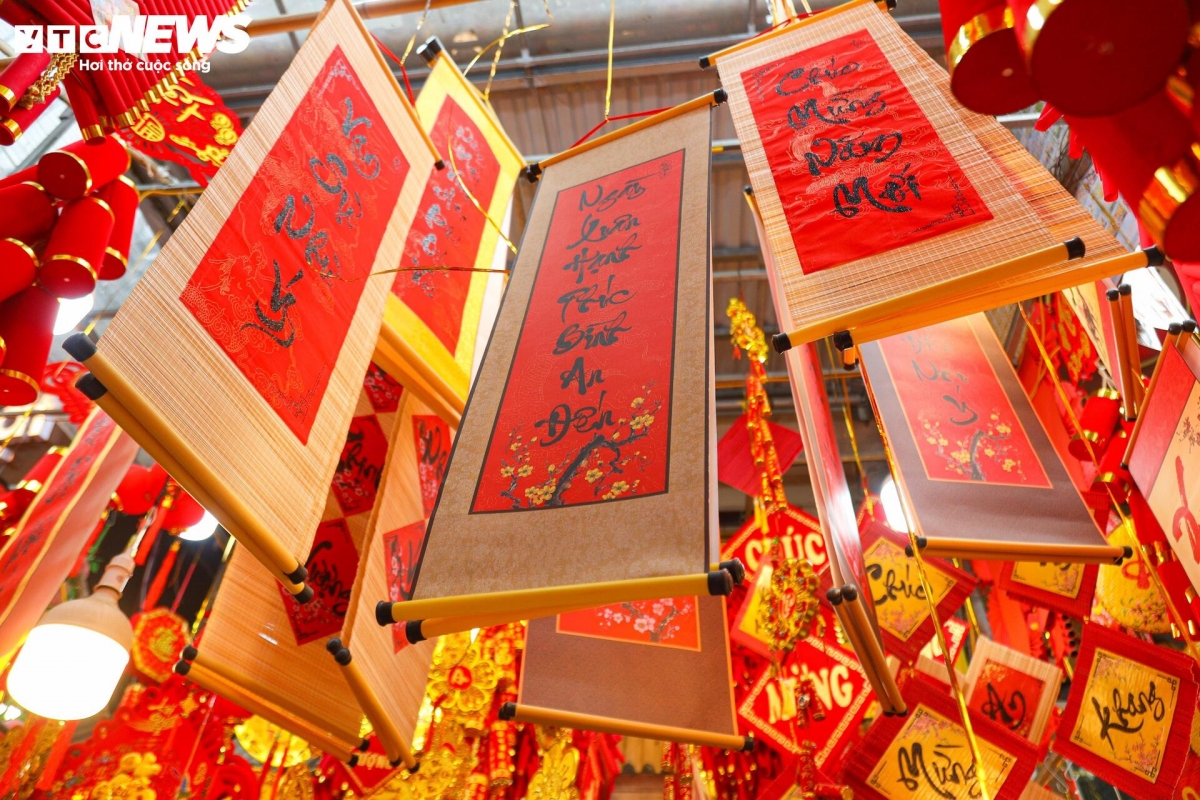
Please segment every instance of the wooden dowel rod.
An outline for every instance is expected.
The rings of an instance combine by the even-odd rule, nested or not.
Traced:
[[[218,505],[230,513],[247,540],[254,539],[254,545],[297,584],[303,581],[306,573],[302,561],[288,551],[236,494],[212,470],[148,401],[84,334],[74,334],[63,346],[94,375],[138,421],[144,429],[168,451],[187,473],[197,480]]]
[[[443,617],[420,620],[413,620],[406,623],[406,636],[411,644],[441,636],[469,631],[478,628],[488,628],[515,622],[535,619],[594,608],[591,604],[560,608],[539,608],[512,612],[486,613],[455,617]]]
[[[1117,353],[1124,419],[1128,422],[1135,420],[1132,367],[1129,361],[1129,350],[1126,339],[1127,335],[1125,318],[1120,305],[1120,295],[1118,289],[1114,288],[1106,291],[1106,297],[1114,330],[1114,336]]]
[[[1171,323],[1163,342],[1162,346],[1143,399],[1144,404],[1152,396],[1169,349],[1176,347],[1182,332],[1182,326],[1178,323]],[[1132,452],[1144,419],[1144,414],[1140,414],[1129,434],[1125,452],[1121,462],[1122,468],[1127,469]]]
[[[416,353],[402,335],[389,324],[385,323],[381,328],[380,339],[395,355],[396,359],[418,376],[441,400],[440,404],[450,408],[459,421],[465,406],[465,398],[459,395],[436,370],[432,369],[428,363]],[[457,428],[457,419],[452,426]],[[449,424],[452,420],[446,420]]]
[[[880,678],[876,666],[868,657],[866,646],[861,637],[857,627],[853,623],[842,599],[842,589],[836,588],[830,590],[827,595],[852,650],[858,658],[861,667],[885,715],[894,715],[896,711],[883,682]]]
[[[320,12],[313,12],[288,15],[254,21],[244,29],[249,36],[254,37],[306,30],[312,27]],[[354,4],[354,8],[364,20],[382,18],[401,14],[420,12],[426,7],[426,0],[368,0]],[[472,2],[474,0],[430,0],[430,8],[442,8]]]
[[[1089,283],[1147,265],[1152,257],[1156,260],[1161,256],[1152,248],[1147,251],[1139,251],[1079,265],[1048,277],[1020,283],[1011,283],[979,293],[960,298],[948,298],[936,304],[924,306],[901,317],[893,317],[856,326],[852,329],[854,343],[859,344],[884,338],[902,332],[969,315],[983,309],[993,308]]]
[[[225,529],[299,602],[306,603],[313,597],[313,590],[302,583],[294,583],[241,531],[236,521],[179,463],[137,420],[119,401],[111,392],[107,392],[97,379],[90,375],[81,377],[79,386],[83,392],[99,406],[186,491],[203,507],[210,512]]]
[[[376,618],[380,625],[439,617],[465,617],[482,613],[495,614],[513,612],[526,613],[534,609],[560,609],[597,607],[616,603],[684,596],[727,595],[732,591],[733,580],[727,569],[712,572],[677,576],[657,577],[486,593],[471,595],[421,599],[399,602],[381,601],[376,608]]]
[[[799,20],[793,21],[728,47],[701,59],[700,64],[702,68],[707,68],[717,63],[719,59],[745,49],[762,43],[783,34],[800,28],[818,21],[824,21],[835,14],[855,8],[866,5],[874,0],[852,0],[846,3]],[[887,3],[881,0],[874,3],[882,10],[887,11],[895,6],[895,0]]]
[[[356,746],[348,744],[288,712],[252,694],[202,666],[193,663],[185,667],[182,673],[190,680],[280,727],[302,738],[313,746],[345,763],[355,764],[357,760]],[[177,665],[176,672],[182,671]]]
[[[925,556],[943,558],[956,558],[1025,561],[1051,561],[1065,563],[1084,563],[1113,564],[1132,556],[1130,548],[1108,545],[1069,545],[1032,542],[963,540],[940,538],[919,537],[923,544],[921,552]]]
[[[1133,417],[1136,418],[1140,412],[1145,391],[1142,376],[1140,351],[1138,343],[1137,326],[1132,303],[1132,287],[1127,284],[1121,284],[1118,288],[1120,305],[1124,321],[1126,337],[1125,343],[1129,351],[1128,361],[1130,365],[1133,395]]]
[[[661,123],[701,107],[719,105],[725,101],[726,93],[722,88],[713,92],[702,96],[633,123],[625,127],[589,140],[531,165],[529,174],[534,178],[547,167],[605,144]]]
[[[753,747],[753,739],[748,737],[666,726],[538,707],[515,703],[506,703],[500,708],[499,717],[503,720],[515,720],[528,723],[576,729],[656,740],[711,747],[735,751],[750,751]]]
[[[907,712],[907,706],[891,673],[886,666],[886,659],[880,642],[868,617],[863,603],[857,589],[852,586],[845,586],[842,591],[843,605],[851,625],[855,627],[859,638],[865,646],[866,653],[875,668],[883,689],[894,712],[902,715]]]
[[[853,331],[861,326],[860,321],[883,321],[911,314],[914,309],[952,301],[966,295],[981,294],[1017,275],[1083,257],[1085,250],[1082,240],[1077,238],[1061,243],[929,286],[918,289],[810,324],[790,332],[778,334],[772,338],[777,353],[843,330]],[[860,338],[855,336],[855,343],[861,343]]]
[[[344,648],[340,640],[335,638],[328,642],[327,647],[341,667],[343,675],[361,710],[371,724],[390,761],[397,766],[402,763],[411,771],[416,769],[417,761],[401,733],[388,714],[348,649]]]

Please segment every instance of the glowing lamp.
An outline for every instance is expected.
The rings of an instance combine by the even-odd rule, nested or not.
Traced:
[[[208,511],[204,511],[203,515],[199,522],[178,533],[179,538],[188,541],[202,541],[213,536],[219,523]]]
[[[882,485],[879,496],[888,526],[899,532],[906,532],[910,530],[896,484],[892,477],[888,476]]]
[[[131,624],[118,607],[118,601],[134,566],[133,558],[121,553],[111,560],[94,593],[86,598],[70,601],[49,609],[29,635],[8,675],[7,688],[13,700],[32,713],[47,718],[62,720],[85,719],[103,710],[109,702],[129,660],[133,637]]]

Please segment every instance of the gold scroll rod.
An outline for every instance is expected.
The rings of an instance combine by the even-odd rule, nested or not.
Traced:
[[[256,37],[292,32],[311,28],[318,16],[319,12],[287,15],[253,22],[245,29],[249,36]],[[363,20],[383,18],[408,13],[413,13],[426,10],[427,0],[365,0],[353,4],[356,11]],[[475,0],[428,0],[428,8],[435,9],[464,4]]]

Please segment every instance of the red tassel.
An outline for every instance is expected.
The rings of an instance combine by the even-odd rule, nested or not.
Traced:
[[[166,586],[166,582],[177,559],[178,552],[180,548],[180,540],[175,537],[163,559],[147,591],[144,609],[151,609],[155,608]]]

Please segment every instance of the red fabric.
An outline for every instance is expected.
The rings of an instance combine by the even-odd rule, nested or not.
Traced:
[[[126,270],[133,230],[139,203],[139,195],[133,183],[124,176],[120,177],[101,188],[98,194],[112,209],[114,217],[114,223],[105,251],[104,257],[98,271],[100,280],[113,280],[121,277]]]
[[[39,382],[47,363],[53,337],[53,326],[58,310],[58,301],[41,287],[33,286],[5,300],[0,306],[0,337],[7,346],[3,362],[0,362],[0,406],[26,405],[37,399]]]
[[[314,596],[310,602],[301,605],[282,586],[278,587],[298,646],[337,634],[342,628],[348,608],[351,591],[359,564],[359,555],[345,520],[341,518],[322,522],[318,527],[310,553],[305,563],[308,574],[307,584],[313,588]]]
[[[1070,442],[1069,449],[1071,455],[1082,461],[1091,461],[1093,452],[1098,458],[1104,453],[1117,429],[1120,415],[1120,399],[1096,394],[1092,394],[1088,398],[1082,412],[1079,416],[1079,422],[1083,433],[1092,433],[1096,440],[1086,440],[1079,434]]]
[[[75,199],[113,180],[129,167],[129,154],[119,140],[112,136],[107,136],[92,143],[81,141],[73,143],[43,156],[38,163],[38,182],[56,197],[64,199]]]
[[[991,219],[992,215],[874,40],[865,29],[744,72],[741,76],[803,271],[807,274],[860,259]]]
[[[19,171],[0,179],[0,189],[6,188],[20,183],[30,181],[37,182],[37,177],[38,169],[36,165]]]
[[[38,276],[38,282],[52,294],[61,298],[76,298],[85,296],[93,291],[114,223],[114,213],[103,200],[95,196],[85,196],[66,204],[46,246]]]
[[[1061,0],[1051,5],[1036,35],[1029,28],[1029,10],[1037,0],[1008,0],[1014,19],[1017,38],[1027,50],[1026,55],[1032,82],[1039,96],[1070,114],[1095,116],[1116,113],[1140,101],[1161,88],[1184,54],[1189,24],[1186,4],[1181,0],[1145,0],[1136,4],[1118,0]]]
[[[31,181],[0,188],[0,238],[13,238],[31,246],[51,230],[57,217],[57,213],[50,197],[41,187]]]
[[[718,480],[752,497],[759,497],[762,493],[762,467],[754,463],[747,426],[747,415],[742,413],[717,443]],[[786,472],[803,450],[802,437],[789,428],[767,421],[768,426],[774,443],[780,469]]]
[[[13,103],[17,102],[50,64],[51,56],[49,52],[19,53],[6,68],[0,74],[0,86],[8,89],[13,96]],[[8,98],[0,95],[0,114],[8,114],[12,109]]]

